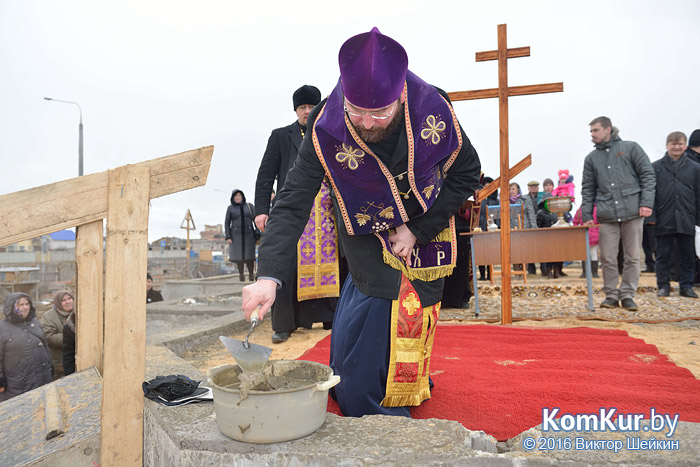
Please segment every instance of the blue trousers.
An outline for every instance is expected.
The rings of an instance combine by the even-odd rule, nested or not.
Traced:
[[[370,297],[362,293],[355,287],[351,276],[347,276],[336,310],[331,341],[330,366],[341,379],[340,383],[332,389],[331,393],[345,416],[360,417],[364,415],[378,414],[411,417],[408,407],[384,407],[379,404],[385,397],[390,352],[391,300]]]

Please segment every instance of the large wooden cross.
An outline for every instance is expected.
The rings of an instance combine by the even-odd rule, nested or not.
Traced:
[[[450,92],[449,97],[453,101],[482,99],[499,97],[500,153],[500,177],[501,233],[502,303],[501,324],[512,324],[512,300],[510,266],[511,262],[509,182],[511,177],[509,166],[508,97],[513,96],[557,92],[563,92],[563,83],[554,83],[509,87],[507,76],[507,59],[530,56],[530,47],[507,49],[507,26],[501,23],[498,27],[498,50],[476,53],[476,61],[498,60],[498,88],[468,91]]]

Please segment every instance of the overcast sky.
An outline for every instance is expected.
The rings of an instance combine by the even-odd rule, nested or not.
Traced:
[[[291,93],[302,84],[314,84],[327,96],[338,79],[337,52],[346,38],[376,27],[406,47],[412,72],[449,92],[497,87],[497,62],[475,62],[474,53],[497,49],[497,24],[508,24],[508,47],[531,46],[531,57],[508,60],[510,86],[564,81],[564,92],[510,98],[510,165],[532,152],[533,165],[515,179],[524,188],[530,179],[556,178],[557,169],[570,169],[579,190],[584,156],[592,149],[587,122],[600,115],[607,115],[620,130],[622,138],[638,141],[653,161],[664,155],[666,134],[679,129],[687,134],[700,126],[698,83],[700,79],[700,2],[696,0],[576,1],[450,1],[424,0],[332,2],[169,0],[88,1],[0,0],[0,160],[3,168],[0,195],[78,176],[78,107],[43,100],[44,96],[79,102],[83,110],[85,174],[214,144],[215,148],[207,186],[151,201],[149,240],[165,236],[186,236],[180,225],[189,208],[199,231],[206,224],[222,224],[232,188],[241,188],[252,203],[257,170],[271,130],[294,122]],[[495,176],[499,166],[498,100],[455,102],[457,116],[479,154],[485,174]]]

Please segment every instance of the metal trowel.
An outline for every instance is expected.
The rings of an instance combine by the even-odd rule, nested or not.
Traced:
[[[249,343],[248,339],[253,330],[259,323],[258,313],[256,309],[251,316],[251,327],[244,341],[231,338],[224,336],[220,336],[220,339],[242,370],[247,373],[261,373],[270,356],[273,349],[260,345]]]

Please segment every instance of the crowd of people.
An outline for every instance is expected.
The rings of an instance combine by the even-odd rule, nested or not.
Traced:
[[[4,301],[4,319],[0,321],[0,402],[5,401],[50,382],[75,368],[63,360],[64,326],[68,318],[75,315],[73,296],[68,291],[59,291],[54,298],[54,307],[43,314],[41,322],[36,317],[36,309],[29,295],[19,292],[9,294]]]
[[[53,296],[53,306],[37,318],[37,311],[29,294],[19,292],[8,294],[4,301],[4,319],[0,320],[0,402],[4,401],[41,386],[64,376],[68,376],[76,371],[76,324],[77,308],[74,294],[68,290],[60,290]],[[163,301],[161,293],[153,288],[153,278],[147,273],[147,303]]]
[[[683,132],[675,131],[666,137],[666,153],[652,163],[640,145],[632,141],[623,141],[608,117],[598,117],[589,123],[594,149],[585,159],[581,184],[582,201],[574,215],[564,212],[564,217],[569,224],[590,226],[589,240],[592,277],[598,277],[598,265],[602,269],[605,298],[599,306],[606,308],[622,307],[630,311],[639,311],[634,299],[641,272],[655,273],[659,297],[668,297],[671,292],[671,281],[678,281],[680,297],[698,298],[693,286],[699,284],[700,266],[700,129],[693,130],[689,139]],[[539,191],[539,182],[528,182],[528,193],[523,196],[517,183],[510,183],[510,203],[523,205],[523,223],[511,222],[511,228],[533,228],[529,220],[534,209],[537,228],[549,227],[557,220],[555,215],[547,210],[544,201],[549,198],[567,196],[575,203],[574,176],[564,169],[559,171],[557,187],[548,177],[543,183],[544,191]],[[542,275],[551,278],[565,276],[561,263],[541,264]],[[482,202],[482,217],[489,206],[500,204],[496,194]],[[527,273],[536,274],[535,264],[529,264]],[[641,253],[643,249],[646,269],[641,271]],[[586,277],[585,262],[581,276]],[[482,231],[487,228],[482,221]],[[486,278],[481,271],[481,280]]]

